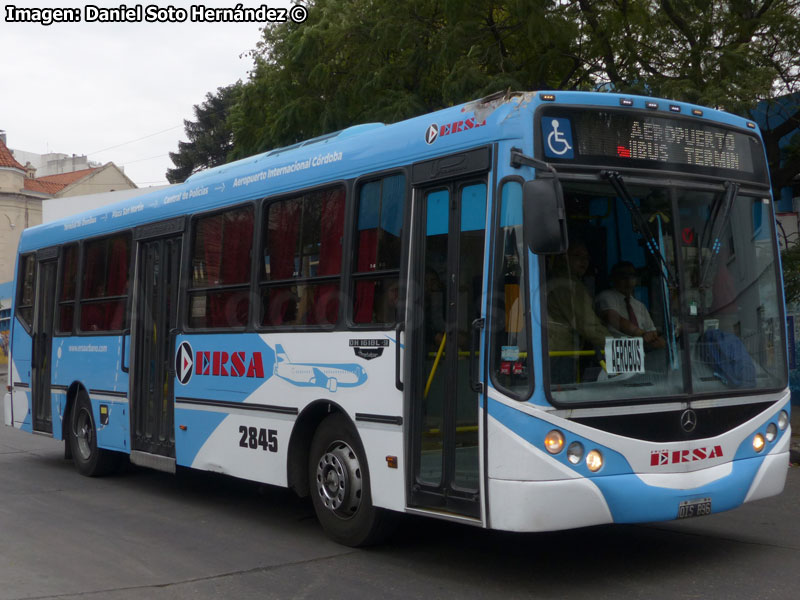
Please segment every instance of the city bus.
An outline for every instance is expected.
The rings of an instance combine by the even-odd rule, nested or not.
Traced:
[[[525,532],[701,517],[782,492],[789,462],[790,416],[784,307],[774,211],[763,142],[756,124],[731,114],[678,101],[612,93],[536,92],[496,94],[396,124],[367,123],[194,174],[186,182],[24,231],[19,245],[12,316],[10,374],[3,410],[7,426],[65,441],[65,454],[86,477],[111,473],[123,460],[162,471],[193,468],[288,488],[311,500],[325,533],[342,544],[359,546],[379,540],[394,513],[424,515],[489,529]]]

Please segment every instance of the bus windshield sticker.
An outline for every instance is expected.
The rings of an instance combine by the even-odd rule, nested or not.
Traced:
[[[607,337],[605,347],[606,367],[607,373],[611,375],[618,374],[645,373],[644,348],[643,337],[635,337],[613,338]]]
[[[519,360],[520,353],[518,346],[501,346],[501,360],[506,361],[515,361]]]

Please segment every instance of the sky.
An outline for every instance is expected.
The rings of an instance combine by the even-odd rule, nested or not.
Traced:
[[[178,150],[178,140],[186,141],[183,119],[194,120],[193,106],[203,102],[207,93],[246,78],[254,62],[244,54],[256,47],[263,22],[225,23],[203,23],[191,19],[190,6],[235,8],[239,4],[248,7],[292,7],[288,0],[228,2],[213,0],[186,2],[174,0],[144,0],[141,13],[157,15],[155,9],[185,8],[188,16],[184,22],[85,22],[92,10],[86,6],[136,8],[135,0],[112,2],[101,0],[89,3],[17,0],[3,3],[0,18],[0,130],[6,130],[8,148],[41,154],[52,152],[81,155],[100,163],[113,162],[124,169],[126,175],[141,187],[167,184],[165,171],[173,166],[167,153]],[[77,9],[80,22],[48,24],[14,22],[8,11],[9,6],[38,9],[57,7]]]

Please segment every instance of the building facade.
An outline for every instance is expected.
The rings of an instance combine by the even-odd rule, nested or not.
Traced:
[[[25,165],[30,164],[36,169],[36,176],[41,177],[66,173],[99,167],[103,164],[91,161],[84,155],[70,155],[62,153],[52,153],[40,154],[9,148],[15,159],[21,164]]]
[[[128,178],[120,168],[110,162],[100,166],[92,166],[74,171],[36,177],[38,169],[29,162],[23,165],[7,147],[5,134],[0,134],[0,283],[13,280],[16,251],[22,230],[42,223],[42,204],[44,200],[123,190],[137,189],[136,184]]]

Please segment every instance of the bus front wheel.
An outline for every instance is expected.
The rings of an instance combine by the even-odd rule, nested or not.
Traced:
[[[72,458],[77,470],[83,475],[92,477],[105,475],[115,470],[119,462],[119,454],[97,447],[97,430],[90,399],[83,393],[78,396],[77,400],[70,413],[68,433]]]
[[[369,474],[364,452],[358,436],[349,420],[343,414],[333,414],[325,419],[316,430],[311,445],[309,461],[309,481],[313,505],[318,519],[327,535],[337,542],[349,546],[362,546],[376,543],[385,535],[387,516],[384,511],[373,506],[371,498]]]

